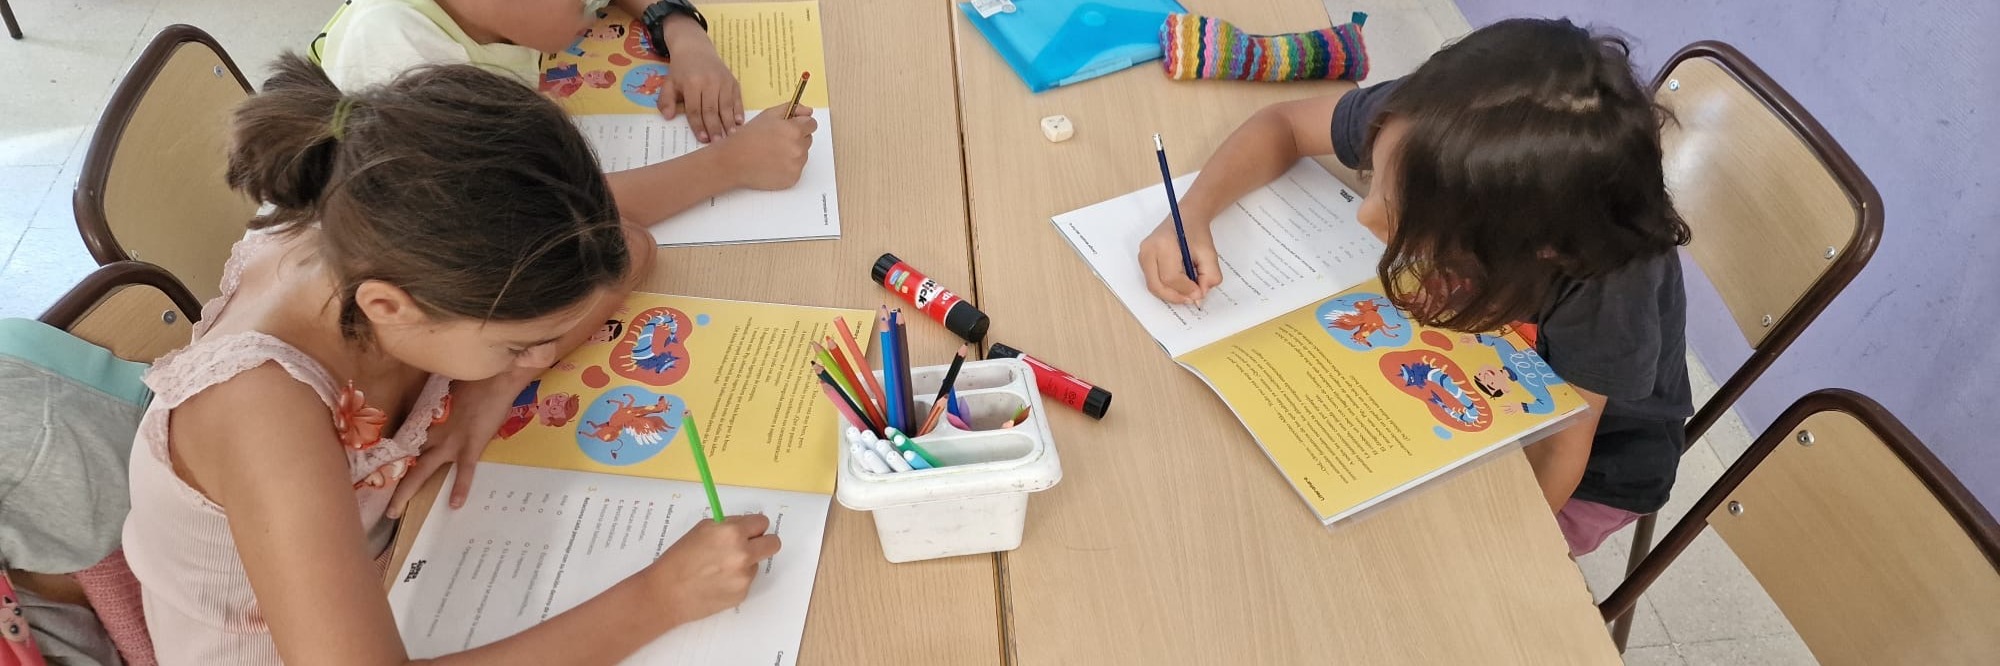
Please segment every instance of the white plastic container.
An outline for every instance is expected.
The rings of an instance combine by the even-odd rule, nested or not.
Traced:
[[[929,434],[913,440],[945,465],[934,469],[884,474],[868,471],[849,458],[844,440],[837,448],[840,452],[836,499],[848,509],[871,512],[886,560],[896,563],[1011,550],[1021,545],[1029,494],[1054,486],[1061,478],[1060,464],[1030,366],[1016,358],[965,362],[954,385],[974,431],[961,430],[943,421]],[[927,414],[948,365],[912,369],[918,414]],[[1012,428],[997,429],[1023,406],[1030,408],[1028,419]]]

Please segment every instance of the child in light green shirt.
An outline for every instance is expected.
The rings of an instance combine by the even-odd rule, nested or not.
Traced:
[[[312,54],[337,87],[347,91],[390,81],[409,68],[435,64],[476,64],[536,88],[541,54],[566,48],[595,21],[599,9],[613,4],[634,16],[641,16],[655,0],[347,0],[312,47]],[[659,96],[660,111],[669,120],[684,112],[697,138],[710,146],[661,163],[606,175],[622,215],[628,222],[651,226],[714,196],[739,188],[777,190],[794,186],[802,171],[817,123],[805,107],[788,119],[784,113],[763,113],[745,123],[740,87],[717,53],[704,28],[688,11],[669,14],[662,24],[663,46],[673,56],[666,86]]]

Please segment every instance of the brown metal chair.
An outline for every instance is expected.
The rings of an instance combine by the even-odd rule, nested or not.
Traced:
[[[7,30],[12,39],[19,40],[23,38],[23,34],[12,10],[8,0],[0,0],[0,18],[4,18],[4,22]]]
[[[1865,396],[1843,389],[1825,389],[1803,397],[1784,412],[1718,480],[1638,567],[1599,607],[1606,620],[1630,612],[1639,596],[1704,529],[1712,526],[1771,597],[1818,660],[1825,664],[1987,664],[2000,654],[2000,527],[1943,465],[1892,414]]]
[[[174,277],[158,266],[136,261],[109,263],[88,275],[46,311],[38,320],[106,349],[119,358],[134,362],[151,363],[163,354],[188,344],[192,334],[193,314],[199,307],[194,298]]]
[[[1688,45],[1669,59],[1654,82],[1655,98],[1676,116],[1663,130],[1665,174],[1677,208],[1694,233],[1687,252],[1719,291],[1728,312],[1753,352],[1686,424],[1686,445],[1691,447],[1851,281],[1872,256],[1883,230],[1881,195],[1835,141],[1791,96],[1732,46],[1708,40]],[[1658,517],[1648,514],[1637,522],[1627,572],[1633,571],[1649,550]],[[1630,631],[1629,617],[1620,616],[1612,632],[1621,650]]]
[[[170,25],[146,47],[113,94],[91,140],[73,201],[77,223],[91,255],[101,264],[139,259],[165,268],[203,302],[216,296],[231,246],[245,233],[244,222],[254,215],[258,204],[230,189],[225,180],[230,113],[254,91],[224,50],[207,33],[189,25]]]

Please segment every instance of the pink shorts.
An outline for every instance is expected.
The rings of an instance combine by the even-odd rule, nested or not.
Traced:
[[[1585,500],[1570,499],[1556,515],[1556,519],[1569,547],[1571,556],[1578,557],[1591,553],[1598,549],[1607,537],[1639,518],[1640,514]]]

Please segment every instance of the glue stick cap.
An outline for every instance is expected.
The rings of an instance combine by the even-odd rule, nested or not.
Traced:
[[[944,323],[947,329],[968,341],[976,343],[983,339],[990,325],[990,318],[968,302],[960,301],[947,312]]]
[[[1082,411],[1087,415],[1100,420],[1107,411],[1113,395],[1104,389],[1093,386],[1086,395]]]
[[[881,283],[887,276],[889,272],[896,264],[902,261],[892,253],[885,253],[880,256],[871,269],[871,276],[874,282]]]

